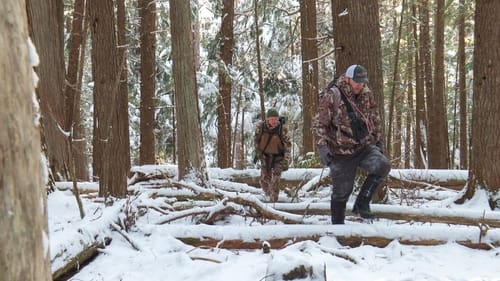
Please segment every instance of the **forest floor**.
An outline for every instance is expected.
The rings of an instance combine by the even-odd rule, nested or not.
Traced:
[[[372,204],[372,209],[378,218],[372,221],[361,220],[349,213],[345,225],[331,225],[329,217],[329,184],[323,180],[325,169],[291,169],[283,174],[284,187],[278,203],[267,203],[261,190],[244,182],[256,182],[259,170],[210,169],[211,189],[203,188],[192,182],[176,181],[176,166],[143,166],[134,168],[129,187],[130,196],[105,207],[102,198],[96,198],[98,183],[78,183],[86,215],[81,220],[75,198],[70,191],[71,183],[57,182],[58,189],[48,197],[50,247],[54,280],[305,280],[351,280],[356,277],[373,280],[500,280],[500,211],[488,210],[486,197],[480,194],[466,204],[458,205],[453,202],[461,195],[461,190],[436,183],[464,181],[465,171],[397,170],[390,172],[393,178],[404,179],[404,184],[413,183],[416,187],[391,185],[385,204]],[[352,207],[352,197],[347,208]]]

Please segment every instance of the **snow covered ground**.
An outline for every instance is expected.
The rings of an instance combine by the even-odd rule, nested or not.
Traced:
[[[307,272],[301,280],[466,280],[500,280],[500,247],[489,250],[475,250],[453,242],[462,239],[480,239],[478,226],[453,226],[441,224],[406,223],[382,219],[376,220],[371,224],[349,220],[345,225],[330,225],[328,216],[314,216],[309,219],[308,224],[290,225],[274,221],[262,223],[240,216],[231,216],[213,226],[196,224],[188,217],[166,224],[156,224],[165,214],[150,210],[138,217],[134,227],[124,236],[108,227],[118,217],[125,219],[121,210],[128,204],[142,204],[139,198],[118,201],[110,208],[92,199],[83,198],[86,217],[81,221],[75,199],[70,192],[57,190],[48,196],[50,240],[53,272],[62,266],[64,260],[70,258],[83,248],[82,244],[91,243],[96,238],[110,237],[113,241],[91,262],[68,280],[105,280],[109,281],[128,280],[159,280],[178,281],[201,280],[232,281],[285,280],[283,275],[303,265]],[[219,236],[221,241],[233,239],[251,240],[256,238],[267,239],[289,233],[299,235],[310,233],[323,233],[319,239],[292,243],[266,254],[262,249],[248,250],[231,250],[214,247],[194,247],[183,243],[174,237],[208,237]],[[441,199],[418,203],[418,209],[441,210],[445,213],[452,208],[466,212],[484,212],[485,201],[481,199],[459,206],[452,203],[458,192],[447,190],[433,191],[433,199],[442,191]],[[367,245],[350,248],[341,245],[332,233],[345,235],[370,232],[395,239],[382,249]],[[450,242],[437,246],[411,246],[400,243],[397,239],[416,239],[426,237],[450,238]],[[327,189],[316,193],[318,203],[328,202]],[[492,228],[484,239],[499,239],[500,230]],[[211,178],[224,178],[222,170],[211,170]],[[301,177],[298,170],[286,173],[286,177]],[[98,185],[91,183],[82,186],[83,188],[96,189]],[[500,219],[500,212],[496,211],[488,215]],[[235,183],[235,191],[242,186]],[[440,177],[456,173],[451,171]]]

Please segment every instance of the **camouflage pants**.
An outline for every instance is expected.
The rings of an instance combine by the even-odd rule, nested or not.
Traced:
[[[275,202],[278,201],[279,191],[279,183],[282,173],[282,169],[280,164],[280,160],[272,157],[268,157],[264,156],[261,160],[261,170],[260,187],[264,190],[265,194],[269,197],[271,202]]]

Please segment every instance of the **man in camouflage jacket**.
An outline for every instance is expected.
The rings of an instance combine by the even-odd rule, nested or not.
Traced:
[[[321,161],[330,168],[330,175],[332,179],[331,212],[333,224],[344,224],[346,203],[352,192],[357,168],[360,167],[367,171],[368,175],[360,190],[353,207],[353,212],[364,218],[373,218],[369,205],[373,195],[380,184],[390,171],[390,164],[387,158],[383,153],[383,141],[381,131],[381,121],[378,109],[373,94],[367,85],[368,81],[366,69],[360,65],[351,65],[347,70],[335,83],[331,83],[320,95],[317,112],[313,121],[313,132]],[[349,103],[359,123],[364,125],[355,126],[345,102]]]
[[[282,172],[287,170],[289,165],[291,143],[288,134],[287,126],[281,120],[276,109],[271,108],[267,112],[265,121],[259,121],[256,125],[254,138],[255,152],[255,160],[260,160],[261,166],[261,172],[260,185],[269,198],[271,202],[277,202],[279,193],[279,183]]]

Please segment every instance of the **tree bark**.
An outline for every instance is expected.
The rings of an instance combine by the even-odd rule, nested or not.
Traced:
[[[121,167],[122,171],[119,172],[127,175],[131,168],[130,141],[129,121],[128,114],[129,104],[128,81],[127,46],[126,21],[127,23],[126,13],[125,0],[117,0],[117,30],[118,52],[118,61],[120,65],[120,79],[118,93],[117,110],[118,114],[116,115],[118,126],[119,151],[117,156],[117,164]]]
[[[148,0],[139,0],[139,15],[141,20],[140,27],[140,39],[141,45],[140,49],[141,57],[141,88],[140,119],[140,164],[155,164],[155,136],[154,132],[155,126],[155,111],[156,67],[156,59],[155,55],[156,47],[156,2]]]
[[[427,159],[426,142],[425,134],[426,135],[427,123],[425,105],[425,92],[424,83],[423,60],[423,50],[421,42],[423,36],[418,36],[418,29],[417,20],[413,20],[413,44],[414,48],[415,74],[415,130],[414,159],[414,168],[421,169],[425,167],[424,163]],[[412,3],[412,18],[417,19],[417,5]]]
[[[353,64],[360,64],[366,67],[369,77],[369,87],[373,92],[381,112],[382,124],[385,122],[384,112],[382,56],[379,13],[379,5],[377,0],[360,0],[356,1],[346,0],[332,0],[333,31],[335,46],[336,72],[335,76],[339,76],[344,73],[349,66]]]
[[[401,84],[401,76],[399,72],[399,65],[400,47],[405,7],[405,0],[402,0],[402,10],[400,16],[399,26],[394,18],[394,29],[398,28],[397,36],[395,39],[395,55],[393,63],[393,71],[391,85],[391,91],[389,107],[388,127],[386,144],[386,155],[396,163],[399,163],[401,147],[400,122],[398,114],[396,113],[396,117],[394,117],[394,112],[399,110],[395,107],[400,104],[401,100],[399,91],[396,89],[399,89]],[[394,138],[393,135],[393,127],[395,127],[394,134]],[[398,100],[396,105],[396,100]],[[397,153],[399,149],[399,154]]]
[[[232,166],[231,153],[231,123],[232,109],[231,102],[232,84],[231,77],[229,73],[232,66],[232,62],[234,43],[234,33],[233,29],[234,21],[234,0],[224,0],[221,20],[220,41],[220,57],[222,61],[220,62],[218,74],[219,84],[219,94],[217,100],[217,118],[218,122],[217,126],[218,130],[217,147],[217,163],[220,168],[227,168]]]
[[[35,117],[39,114],[34,103],[33,71],[32,66],[38,63],[34,57],[35,50],[29,38],[25,1],[8,1],[0,1],[0,13],[3,17],[0,21],[0,80],[2,84],[0,95],[2,102],[2,109],[0,113],[0,222],[2,229],[0,233],[0,280],[50,280],[50,262],[48,254],[48,233],[46,199],[44,184],[42,177],[41,151],[39,119]],[[41,33],[36,37],[41,38]]]
[[[259,24],[259,20],[258,5],[259,0],[254,0],[254,11],[255,29],[255,33],[256,55],[257,64],[258,80],[258,88],[260,100],[261,119],[264,120],[266,112],[265,105],[265,98],[263,78],[261,60],[260,36]]]
[[[459,105],[459,118],[460,122],[459,135],[459,143],[460,165],[460,169],[468,169],[468,159],[469,153],[468,141],[469,137],[468,132],[468,122],[467,109],[468,107],[466,85],[466,67],[465,44],[465,14],[466,10],[465,5],[465,0],[460,0],[459,4],[458,33],[459,31],[458,40],[458,79]]]
[[[311,133],[313,117],[316,111],[318,96],[318,51],[317,32],[316,27],[317,23],[316,16],[316,0],[305,0],[300,2],[300,12],[301,42],[302,68],[302,100],[303,122],[302,131],[303,129],[303,141],[301,155],[305,155],[309,152],[313,152],[315,147],[313,143],[313,138]]]
[[[428,0],[420,0],[419,10],[420,30],[420,45],[423,75],[425,98],[427,121],[426,126],[426,130],[423,135],[426,136],[427,144],[427,162],[425,167],[430,168],[438,168],[437,161],[440,161],[435,158],[440,154],[434,150],[431,134],[432,134],[433,129],[430,127],[435,126],[434,119],[440,117],[435,115],[434,105],[432,101],[432,96],[434,92],[433,85],[431,43],[429,21],[429,5]]]
[[[437,4],[437,11],[435,15],[435,37],[434,48],[435,52],[434,84],[434,91],[426,97],[429,99],[428,104],[432,105],[431,109],[429,112],[431,118],[429,118],[429,168],[440,168],[445,169],[449,168],[450,159],[448,139],[447,113],[446,109],[445,92],[446,85],[445,84],[444,53],[444,4],[445,0],[436,0]]]
[[[469,174],[469,182],[465,193],[459,203],[471,198],[475,195],[477,190],[485,190],[489,195],[488,201],[492,209],[499,208],[498,194],[500,188],[500,178],[497,173],[500,169],[500,150],[496,148],[500,147],[500,139],[494,132],[500,131],[500,110],[500,99],[498,92],[500,81],[500,46],[497,41],[500,36],[500,23],[496,17],[500,11],[500,1],[478,1],[476,5],[474,39],[475,43],[474,54],[474,83],[473,88],[474,92],[472,113],[471,136],[472,151]]]
[[[42,116],[41,123],[43,130],[44,138],[46,142],[48,160],[53,174],[57,180],[64,180],[69,178],[69,159],[67,154],[66,143],[66,136],[62,134],[60,128],[64,126],[64,93],[65,75],[63,31],[63,7],[61,1],[53,0],[46,1],[42,0],[27,0],[26,5],[28,16],[30,36],[37,50],[40,60],[40,64],[35,69],[39,79],[39,83],[36,90],[38,97]]]
[[[177,138],[179,151],[178,177],[182,179],[192,176],[204,185],[209,186],[208,175],[206,167],[200,121],[199,116],[198,93],[194,63],[194,58],[192,42],[191,17],[190,1],[178,0],[170,0],[170,9],[172,44],[172,56],[175,90],[176,118],[178,122]]]
[[[126,165],[121,158],[125,152],[123,144],[119,139],[120,135],[119,131],[120,127],[118,121],[122,118],[128,118],[128,111],[125,116],[120,110],[119,105],[121,97],[118,96],[120,80],[120,67],[117,46],[114,7],[114,1],[89,0],[91,21],[92,41],[92,71],[94,79],[94,135],[93,144],[94,171],[99,177],[99,196],[108,198],[109,194],[118,197],[125,197],[127,188],[127,176]]]
[[[409,109],[406,114],[405,123],[405,138],[404,145],[405,149],[404,158],[404,168],[407,169],[413,168],[412,162],[413,164],[416,156],[414,153],[414,149],[411,148],[416,142],[415,136],[414,132],[416,131],[414,124],[415,124],[415,105],[414,98],[415,100],[414,88],[413,84],[414,80],[413,70],[414,66],[413,61],[414,61],[411,53],[408,54],[408,59],[406,75],[407,75],[406,86],[407,88],[406,103]],[[407,40],[412,46],[412,35],[408,31]]]
[[[82,133],[85,131],[81,128],[83,126],[81,118],[80,110],[81,90],[78,72],[80,68],[80,64],[84,64],[80,60],[80,55],[82,47],[83,38],[86,34],[83,29],[85,10],[85,0],[76,0],[73,9],[73,15],[71,31],[70,35],[68,61],[66,75],[66,82],[64,90],[65,104],[65,119],[64,130],[71,133],[74,142],[71,145],[72,149],[70,162],[72,167],[74,165],[74,176],[77,181],[89,181],[88,162],[86,155],[86,146],[85,137]]]

